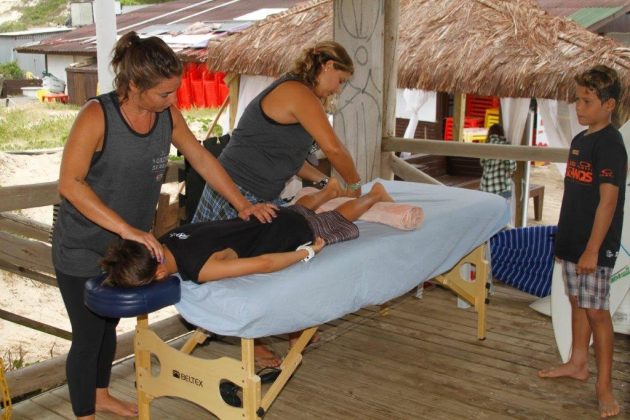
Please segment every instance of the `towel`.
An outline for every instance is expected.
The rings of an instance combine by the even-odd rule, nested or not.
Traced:
[[[385,224],[398,229],[405,230],[413,230],[419,228],[424,220],[424,212],[421,207],[406,204],[390,202],[379,202],[373,206],[359,218],[359,220]],[[333,210],[342,204],[353,199],[349,197],[338,197],[325,203],[315,211],[319,213]],[[307,187],[299,191],[294,200],[293,203],[303,196],[311,193],[316,190],[315,188]]]

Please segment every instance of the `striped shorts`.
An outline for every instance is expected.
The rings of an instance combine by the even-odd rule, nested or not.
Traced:
[[[217,192],[212,189],[209,185],[206,185],[201,196],[197,209],[193,218],[192,223],[196,223],[215,220],[224,220],[233,219],[238,217],[238,213],[234,207]],[[250,202],[255,204],[267,201],[260,198],[252,193],[237,185],[242,195]],[[283,200],[279,198],[270,202],[278,206],[285,204]]]
[[[320,213],[319,214],[303,206],[296,204],[287,208],[302,215],[306,220],[313,233],[313,238],[321,237],[328,245],[344,241],[355,239],[359,236],[359,228],[353,223],[344,218],[341,214],[334,210]]]
[[[577,274],[577,264],[565,260],[561,260],[563,276],[569,296],[576,296],[579,308],[590,309],[609,310],[610,279],[613,268],[607,267],[597,266],[595,272],[587,274]]]

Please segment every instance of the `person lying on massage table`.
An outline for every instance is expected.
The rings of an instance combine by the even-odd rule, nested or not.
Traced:
[[[327,186],[313,194],[303,196],[292,206],[281,208],[271,223],[261,223],[255,218],[245,221],[241,219],[219,220],[180,226],[163,235],[159,240],[164,249],[164,262],[158,263],[144,245],[130,240],[121,240],[111,244],[100,264],[108,276],[104,283],[114,286],[131,287],[144,285],[154,281],[160,281],[175,273],[179,273],[183,279],[199,282],[212,281],[258,273],[274,272],[301,261],[308,261],[326,245],[357,238],[359,234],[358,227],[353,222],[378,202],[393,202],[382,184],[376,182],[367,195],[345,202],[333,210],[317,214],[313,211],[328,201],[343,194],[337,181],[332,177]]]

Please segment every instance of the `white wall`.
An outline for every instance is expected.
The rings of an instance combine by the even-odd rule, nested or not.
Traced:
[[[48,55],[48,69],[47,71],[63,81],[67,84],[67,77],[65,69],[71,64],[75,62],[82,61],[85,57],[81,56],[63,55]]]

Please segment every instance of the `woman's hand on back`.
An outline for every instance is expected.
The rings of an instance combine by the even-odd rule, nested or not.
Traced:
[[[275,205],[270,203],[256,203],[258,204],[253,204],[239,211],[238,216],[243,220],[248,221],[251,216],[255,217],[262,223],[271,223],[276,216],[276,212],[279,208]]]

